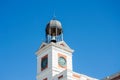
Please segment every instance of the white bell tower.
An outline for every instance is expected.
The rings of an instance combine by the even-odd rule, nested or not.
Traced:
[[[57,80],[56,78],[57,75],[58,75],[64,71],[69,70],[71,73],[72,69],[72,55],[73,51],[63,40],[63,32],[61,24],[58,20],[54,19],[52,20],[47,24],[46,29],[46,42],[43,42],[40,47],[38,51],[36,52],[37,58],[37,80]],[[62,77],[65,76],[65,80],[66,78],[67,80],[67,76],[69,77],[73,74],[71,74],[66,76],[64,75],[62,75]],[[59,78],[61,77],[57,77],[58,78]]]
[[[60,22],[61,21],[59,21],[55,19],[52,20],[47,24],[46,28],[45,32],[46,30],[46,41],[42,43],[40,47],[36,53],[37,57],[37,80],[96,80],[96,79],[89,77],[85,75],[74,72],[73,73],[72,60],[72,56],[73,50],[64,42],[63,37],[63,33],[62,26]]]

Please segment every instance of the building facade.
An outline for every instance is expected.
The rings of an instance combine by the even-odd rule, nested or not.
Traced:
[[[46,41],[42,43],[39,49],[36,53],[37,57],[37,80],[97,80],[97,79],[89,77],[85,75],[77,73],[73,71],[72,58],[72,57],[74,50],[69,47],[65,42],[63,39],[63,31],[62,26],[60,22],[61,21],[55,20],[57,19],[52,19],[47,25],[45,30],[46,32]]]

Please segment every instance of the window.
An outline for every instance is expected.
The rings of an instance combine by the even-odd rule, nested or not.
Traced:
[[[64,75],[62,75],[58,77],[58,80],[64,77],[62,76]]]
[[[48,55],[46,55],[42,57],[41,60],[41,71],[42,71],[48,67]]]

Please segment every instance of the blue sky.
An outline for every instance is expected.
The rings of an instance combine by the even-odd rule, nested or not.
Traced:
[[[54,12],[55,11],[57,19],[61,21],[63,27],[64,33],[64,39],[67,44],[73,49],[76,51],[73,54],[73,70],[80,73],[85,74],[92,77],[98,78],[100,79],[117,72],[120,71],[120,60],[119,62],[120,54],[120,1],[118,0],[0,0],[0,65],[0,80],[35,80],[36,76],[36,58],[35,53],[39,47],[41,43],[41,42],[45,40],[45,28],[47,23],[52,19]]]

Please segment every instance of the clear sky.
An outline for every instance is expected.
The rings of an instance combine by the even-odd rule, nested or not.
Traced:
[[[57,19],[61,21],[64,32],[64,39],[67,44],[73,49],[76,51],[73,54],[73,70],[80,73],[100,79],[117,72],[120,71],[120,0],[0,0],[0,80],[35,80],[36,76],[36,58],[35,53],[39,47],[41,43],[41,42],[45,40],[45,28],[47,23],[52,19],[54,12],[55,11]]]

